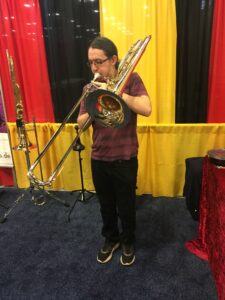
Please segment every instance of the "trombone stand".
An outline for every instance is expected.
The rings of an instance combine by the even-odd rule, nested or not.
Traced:
[[[4,223],[6,221],[7,217],[11,212],[23,199],[28,192],[31,194],[31,199],[34,204],[38,206],[43,206],[46,202],[46,196],[48,196],[59,202],[60,202],[66,206],[70,206],[65,201],[52,194],[43,187],[44,188],[37,187],[38,189],[42,194],[40,195],[36,198],[34,194],[35,188],[35,187],[30,181],[30,186],[26,189],[24,191],[14,202],[12,206],[10,208],[6,208],[7,210],[3,216],[4,217],[0,217],[0,223]],[[15,150],[20,150],[24,151],[26,160],[27,168],[29,171],[31,164],[30,165],[30,160],[29,151],[30,153],[29,147],[32,146],[29,142],[26,133],[25,128],[23,128],[25,133],[22,142],[20,141],[19,145],[13,148]],[[39,156],[39,148],[37,134],[36,128],[35,121],[33,121],[34,128],[36,141],[37,145],[38,154]],[[41,176],[43,177],[42,170],[42,166],[40,165]],[[24,124],[20,125],[24,127]]]
[[[95,195],[95,193],[87,190],[84,187],[83,173],[82,162],[81,152],[85,149],[85,147],[81,142],[79,137],[76,143],[73,148],[74,151],[78,152],[79,162],[80,175],[81,183],[81,189],[79,190],[74,190],[70,193],[73,194],[74,192],[78,192],[79,193],[73,205],[72,206],[68,215],[68,221],[70,221],[70,216],[75,206],[78,201],[83,202],[85,202],[91,198]],[[76,124],[75,128],[78,135],[78,126]]]
[[[42,195],[38,195],[38,197],[35,197],[34,193],[35,189],[35,186],[31,184],[30,185],[27,189],[24,190],[24,191],[14,202],[12,206],[10,208],[6,207],[4,208],[8,209],[3,216],[3,217],[0,218],[0,223],[4,223],[7,219],[7,217],[16,206],[23,200],[26,195],[26,194],[30,193],[31,195],[31,201],[37,206],[41,206],[45,205],[46,201],[46,196],[48,196],[53,199],[57,201],[62,203],[65,206],[69,207],[69,204],[65,202],[65,201],[54,195],[53,195],[48,191],[44,189],[38,188],[39,191],[42,192]]]
[[[4,223],[7,219],[7,217],[11,212],[23,199],[27,192],[33,193],[34,187],[31,183],[30,186],[26,189],[24,191],[14,202],[10,208],[8,208],[4,215],[0,219],[0,223]],[[29,169],[30,164],[29,151],[27,143],[27,140],[26,143],[26,147],[24,150],[25,155],[26,159],[27,166]],[[35,196],[32,193],[32,198],[31,198],[34,203],[41,203],[36,205],[42,205],[45,203],[42,199],[41,202],[36,202],[41,200],[40,199],[44,197],[40,196],[37,200],[35,200]],[[15,147],[14,150],[20,150],[24,151],[20,143],[19,146]]]

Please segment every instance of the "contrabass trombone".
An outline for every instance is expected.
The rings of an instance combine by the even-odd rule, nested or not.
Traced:
[[[6,52],[8,64],[10,75],[11,83],[13,91],[15,108],[16,116],[16,121],[17,133],[19,141],[19,144],[12,149],[16,150],[22,150],[27,151],[27,150],[35,148],[36,146],[32,144],[31,143],[28,138],[27,134],[27,130],[25,127],[25,123],[23,118],[24,110],[22,98],[19,85],[16,78],[16,73],[14,65],[13,58],[11,55],[10,56],[7,49]],[[28,163],[28,167],[30,167],[29,165]]]
[[[65,160],[76,144],[81,135],[91,123],[93,119],[104,127],[121,127],[126,125],[129,121],[130,111],[128,107],[121,97],[123,91],[130,76],[145,50],[152,36],[147,36],[144,40],[139,40],[134,44],[133,44],[119,64],[117,76],[114,78],[107,78],[106,83],[106,89],[101,89],[94,86],[100,76],[97,72],[86,90],[74,106],[61,124],[58,129],[53,135],[40,154],[30,168],[27,175],[31,183],[39,187],[42,186],[51,186],[54,181],[61,170]],[[49,148],[65,126],[65,125],[77,109],[83,99],[86,99],[86,108],[90,117],[87,120],[78,133],[50,176],[46,181],[41,180],[34,175],[34,170],[46,153]],[[95,88],[94,92],[92,87],[96,87]],[[101,109],[95,109],[99,107]]]

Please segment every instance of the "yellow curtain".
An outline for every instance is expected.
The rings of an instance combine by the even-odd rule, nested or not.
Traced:
[[[156,125],[138,127],[139,146],[139,161],[138,190],[140,194],[144,193],[151,194],[155,196],[182,196],[185,176],[185,159],[191,157],[206,156],[209,149],[224,148],[225,142],[225,124],[154,124]]]
[[[146,193],[155,196],[181,196],[183,191],[185,168],[185,159],[189,157],[206,156],[208,149],[223,148],[225,143],[225,124],[153,124],[151,125],[139,125],[137,129],[139,142],[139,165],[137,185],[138,189],[136,193],[141,194]],[[51,188],[54,190],[64,189],[69,191],[81,188],[78,153],[72,151],[65,161],[64,167]],[[63,132],[46,157],[42,164],[44,179],[48,177],[54,169],[65,151],[69,146],[75,136],[74,124],[67,124]],[[85,146],[85,150],[81,152],[84,177],[84,185],[87,190],[93,190],[93,186],[90,167],[91,137],[91,128],[81,136],[81,141]],[[27,177],[27,169],[25,155],[22,151],[13,150],[13,156],[18,186],[22,188],[30,186]],[[40,149],[42,149],[59,126],[59,124],[37,124],[37,131]],[[15,123],[8,123],[12,146],[18,145],[18,140],[16,134],[16,128]],[[30,150],[31,165],[37,157],[37,149]],[[36,143],[34,133],[28,130],[29,140],[34,144]],[[40,173],[38,167],[35,173],[40,179]],[[32,129],[32,125],[28,124],[27,129]]]
[[[145,84],[151,98],[153,110],[152,115],[148,118],[142,116],[138,116],[138,124],[165,123],[175,123],[175,89],[176,67],[176,17],[175,0],[142,0],[138,1],[134,0],[102,0],[100,3],[100,16],[101,34],[108,37],[114,41],[118,48],[120,59],[124,56],[131,45],[139,39],[143,39],[147,35],[153,36],[146,51],[135,69],[141,76]]]

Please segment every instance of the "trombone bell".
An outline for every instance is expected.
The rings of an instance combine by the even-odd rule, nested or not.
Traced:
[[[91,118],[104,127],[119,128],[126,126],[130,120],[131,112],[127,105],[122,98],[118,95],[108,90],[99,89],[89,94],[86,100],[86,109],[91,117]]]

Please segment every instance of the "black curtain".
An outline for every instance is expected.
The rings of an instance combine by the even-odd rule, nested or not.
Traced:
[[[177,28],[177,57],[176,108],[176,123],[205,123],[207,114],[208,90],[208,73],[210,52],[211,34],[214,0],[190,0],[186,1],[182,0],[176,0]]]
[[[99,1],[71,0],[61,1],[63,0],[40,0],[40,5],[41,9],[46,50],[50,82],[56,122],[62,122],[74,104],[78,100],[82,93],[82,88],[90,79],[91,74],[86,64],[87,60],[87,51],[90,41],[99,34],[100,30],[99,13]],[[71,122],[76,122],[78,111],[71,118]]]

